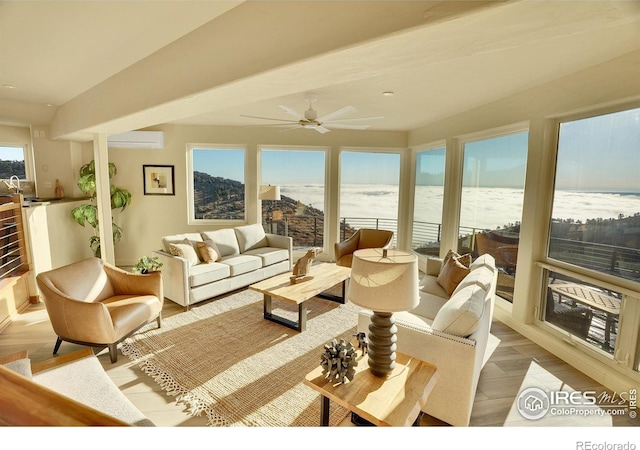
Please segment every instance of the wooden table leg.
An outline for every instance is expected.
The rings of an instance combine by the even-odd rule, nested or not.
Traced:
[[[298,305],[298,331],[302,332],[306,330],[307,315],[306,300]]]
[[[320,407],[320,426],[329,426],[330,399],[322,394],[320,397],[321,406]]]

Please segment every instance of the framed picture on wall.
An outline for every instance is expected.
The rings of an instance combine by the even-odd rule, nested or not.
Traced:
[[[143,177],[144,195],[175,195],[174,182],[174,165],[143,165]]]

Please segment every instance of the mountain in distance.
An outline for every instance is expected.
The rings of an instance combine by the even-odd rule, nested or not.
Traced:
[[[0,160],[0,179],[8,179],[14,175],[18,176],[19,178],[23,180],[26,178],[25,171],[25,165],[24,161]]]
[[[262,201],[262,216],[268,231],[272,229],[274,234],[285,235],[293,238],[293,246],[298,247],[323,246],[324,212],[318,209],[287,196],[281,194],[281,200],[273,201]],[[244,219],[244,184],[240,182],[221,177],[216,177],[202,172],[194,171],[194,183],[195,211],[197,219],[205,219],[212,218],[221,219],[240,220]],[[350,236],[355,230],[348,224],[341,224],[341,235]],[[273,224],[267,223],[270,217]]]

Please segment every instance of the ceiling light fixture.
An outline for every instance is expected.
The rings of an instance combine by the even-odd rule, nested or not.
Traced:
[[[12,89],[16,89],[16,86],[8,84],[3,84],[2,86],[3,88]]]
[[[385,96],[393,96],[394,94],[394,92],[392,91],[386,91],[382,92],[382,95]]]

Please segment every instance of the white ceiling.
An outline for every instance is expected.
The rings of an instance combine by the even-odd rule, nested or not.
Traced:
[[[0,123],[46,125],[53,122],[65,132],[118,132],[165,123],[231,125],[266,124],[270,122],[241,117],[247,115],[291,119],[277,105],[284,104],[302,112],[307,107],[303,94],[314,91],[319,97],[314,107],[321,116],[350,104],[358,109],[357,117],[385,115],[385,119],[371,123],[371,129],[408,130],[615,59],[640,49],[640,1],[467,1],[350,2],[110,1],[51,1],[0,1],[0,85],[13,85],[16,89],[0,88]],[[382,96],[382,91],[394,91],[395,96]]]

